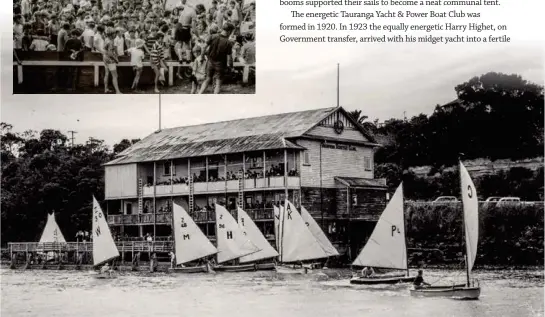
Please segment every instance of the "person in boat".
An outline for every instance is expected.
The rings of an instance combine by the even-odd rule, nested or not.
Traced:
[[[375,272],[373,268],[371,267],[364,267],[361,272],[362,277],[366,278],[370,278],[374,276],[375,274]]]
[[[418,274],[413,283],[414,287],[417,288],[422,288],[427,286],[431,286],[431,284],[425,282],[423,278],[423,272],[422,270],[418,270]]]
[[[111,269],[108,263],[107,263],[101,268],[100,272],[101,274],[105,274],[108,273],[111,277]]]

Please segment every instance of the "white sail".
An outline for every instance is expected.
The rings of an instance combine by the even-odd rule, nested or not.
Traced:
[[[292,203],[287,200],[285,202],[285,208],[281,208],[281,242],[281,261],[285,263],[308,260],[323,258],[328,257],[328,255],[306,225],[301,216]]]
[[[185,209],[174,202],[173,207],[173,221],[175,245],[175,256],[177,265],[183,264],[189,262],[215,254],[217,250],[198,226],[189,215]]]
[[[239,208],[238,209],[237,217],[239,226],[247,238],[255,245],[260,249],[260,251],[244,256],[239,259],[241,263],[253,262],[278,256],[278,252],[274,249],[266,238],[254,222],[243,209]]]
[[[473,266],[476,258],[477,252],[479,229],[478,198],[476,189],[467,170],[464,165],[460,161],[460,171],[462,195],[462,199],[464,215],[465,236],[467,255],[467,260],[468,270],[471,272]]]
[[[59,243],[59,242],[63,243],[66,242],[66,241],[57,223],[56,224],[54,213],[48,215],[48,218],[39,242],[40,243],[49,243],[54,242]]]
[[[363,266],[378,267],[398,269],[407,269],[407,254],[405,238],[404,212],[403,205],[403,189],[401,183],[383,212],[366,244],[358,256],[352,264],[356,266]]]
[[[281,237],[280,230],[280,208],[273,206],[274,227],[275,241],[275,245],[277,250],[280,252],[280,235]]]
[[[260,249],[256,246],[246,237],[236,221],[230,213],[222,206],[217,204],[215,205],[216,221],[216,227],[217,247],[218,251],[217,258],[217,262],[221,263],[235,259],[260,251]]]
[[[93,262],[95,266],[119,256],[119,252],[115,244],[113,239],[105,217],[101,208],[95,198],[93,197],[92,231],[93,245]]]
[[[308,228],[312,233],[321,246],[329,256],[338,256],[339,254],[335,247],[332,244],[318,224],[306,209],[301,205],[301,216]]]

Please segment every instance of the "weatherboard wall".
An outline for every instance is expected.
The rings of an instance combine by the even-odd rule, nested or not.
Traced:
[[[330,142],[324,145],[322,141],[302,139],[297,141],[297,144],[306,148],[308,152],[308,165],[303,158],[300,163],[301,187],[316,187],[335,188],[336,184],[334,178],[340,176],[348,177],[373,178],[373,155],[374,153],[373,148],[359,145],[353,145],[339,144],[339,146],[346,146],[350,149],[327,148],[335,143]],[[366,169],[365,164],[365,160],[369,160],[370,168]]]
[[[138,175],[137,164],[126,164],[124,165],[115,165],[105,166],[105,195],[106,199],[116,198],[133,197],[137,196],[137,181]]]

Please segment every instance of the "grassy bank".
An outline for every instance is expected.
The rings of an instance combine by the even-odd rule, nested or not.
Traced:
[[[492,205],[481,204],[480,209],[479,241],[476,265],[481,266],[526,266],[543,265],[544,255],[544,207],[542,202],[533,204],[521,204],[499,207]],[[463,262],[464,247],[462,221],[462,208],[461,204],[409,203],[406,210],[407,228],[407,240],[409,251],[409,260],[411,265],[434,264],[446,264],[455,265]]]

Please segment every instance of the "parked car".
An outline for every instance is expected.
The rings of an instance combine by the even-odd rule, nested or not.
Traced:
[[[507,205],[520,203],[521,201],[519,197],[503,197],[498,201],[497,206],[503,206]]]
[[[503,197],[493,196],[492,197],[488,197],[485,201],[485,203],[496,203]]]
[[[441,196],[437,198],[432,202],[435,203],[445,203],[458,202],[458,199],[456,197],[452,196]]]

